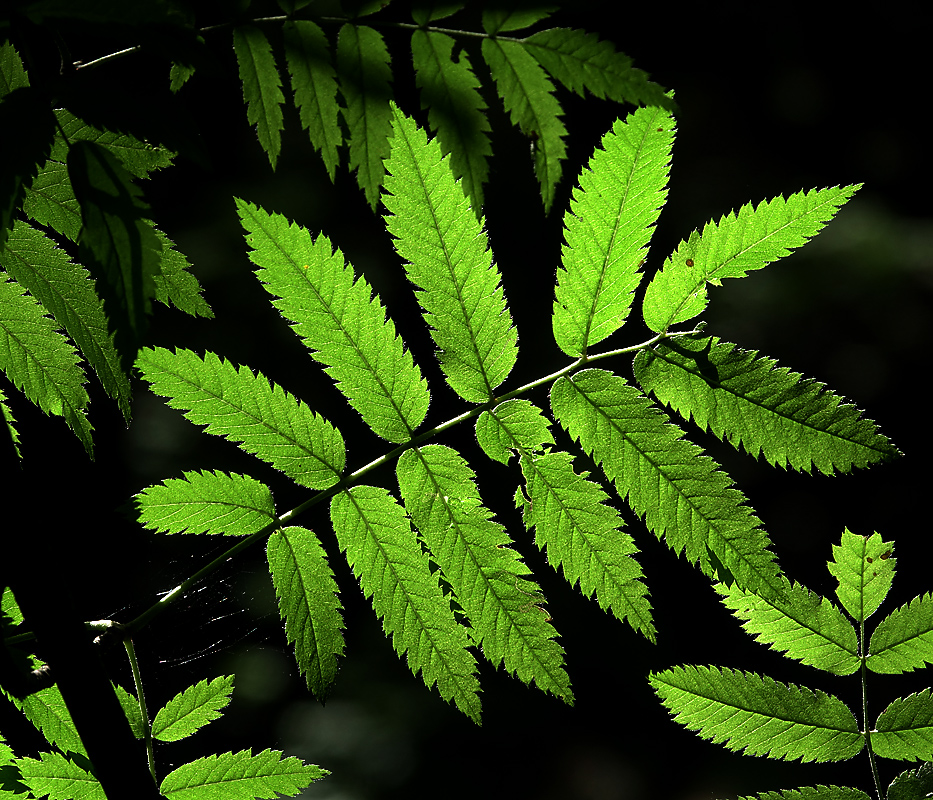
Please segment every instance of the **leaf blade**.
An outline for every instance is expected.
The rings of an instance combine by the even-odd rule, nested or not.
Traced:
[[[156,714],[152,724],[152,737],[160,741],[170,742],[180,740],[189,736],[212,721],[221,718],[221,710],[230,703],[233,688],[234,676],[219,676],[209,682],[205,679],[186,689],[171,700]]]
[[[876,673],[893,674],[908,672],[933,663],[933,594],[926,594],[893,611],[879,623],[872,633],[866,665]]]
[[[247,104],[247,117],[249,124],[257,126],[257,137],[268,157],[274,171],[281,148],[281,132],[284,127],[281,105],[285,102],[281,89],[281,81],[271,47],[265,34],[252,24],[234,26],[233,33],[233,45],[238,65],[239,74],[243,89],[244,100]]]

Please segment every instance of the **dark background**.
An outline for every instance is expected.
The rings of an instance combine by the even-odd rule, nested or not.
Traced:
[[[710,291],[709,331],[822,381],[859,405],[906,454],[899,461],[847,476],[800,475],[769,467],[685,425],[722,464],[759,514],[788,576],[825,595],[835,587],[824,566],[844,527],[897,542],[898,574],[887,609],[930,590],[926,403],[933,300],[933,231],[927,189],[932,177],[925,118],[930,71],[920,23],[892,4],[870,17],[832,15],[817,4],[778,13],[652,7],[621,12],[617,5],[574,3],[552,17],[553,24],[587,28],[611,40],[664,87],[674,89],[680,107],[668,202],[660,218],[646,268],[650,273],[690,230],[743,204],[811,188],[865,182],[823,234],[798,253],[747,278]],[[160,777],[191,758],[227,750],[277,748],[335,772],[301,796],[339,800],[436,796],[700,800],[828,782],[872,790],[866,756],[839,765],[789,764],[730,753],[675,725],[647,686],[646,673],[681,663],[714,664],[753,670],[834,693],[858,707],[858,677],[835,678],[779,657],[751,640],[719,604],[706,578],[662,546],[624,506],[652,594],[660,642],[653,646],[565,584],[534,546],[510,500],[521,475],[484,458],[466,425],[450,439],[478,469],[484,499],[511,534],[545,590],[577,698],[573,708],[482,664],[484,724],[479,728],[415,679],[394,653],[337,548],[325,511],[316,510],[297,521],[317,531],[332,557],[345,608],[347,651],[333,694],[323,707],[307,695],[280,627],[261,546],[220,572],[217,579],[151,625],[137,641],[152,712],[197,679],[236,673],[234,700],[223,718],[184,743],[157,746]],[[190,260],[218,319],[196,321],[160,307],[153,320],[152,344],[210,350],[264,373],[340,426],[348,443],[348,469],[355,469],[386,450],[374,436],[358,431],[358,419],[270,306],[252,272],[232,198],[239,196],[328,235],[378,291],[425,372],[434,395],[427,423],[436,424],[461,410],[431,358],[431,343],[386,231],[343,166],[333,186],[288,105],[281,158],[274,174],[246,121],[228,30],[205,36],[226,72],[194,79],[183,91],[213,161],[209,168],[182,159],[145,186],[155,219]],[[25,457],[47,477],[36,524],[72,558],[81,617],[130,619],[225,547],[203,537],[152,537],[113,510],[138,490],[189,469],[224,469],[250,474],[272,485],[280,512],[296,505],[306,494],[230,444],[204,434],[138,385],[133,425],[126,431],[113,404],[91,384],[98,459],[90,466],[64,425],[16,402]],[[485,222],[520,337],[521,357],[505,388],[512,388],[566,364],[549,331],[554,275],[560,256],[563,211],[579,170],[616,117],[632,109],[559,91],[569,135],[564,175],[551,215],[543,213],[526,138],[511,128],[494,93],[487,93],[494,133]],[[387,31],[397,94],[407,114],[417,110],[406,32]],[[872,719],[894,697],[930,685],[924,672],[902,678],[871,676]],[[128,76],[155,66],[132,56],[98,68],[101,80],[118,98]],[[624,347],[649,337],[637,313],[607,344]],[[126,687],[131,677],[115,650],[107,659]],[[90,59],[110,51],[91,41],[74,58]],[[372,474],[372,482],[393,488],[392,468]],[[882,781],[887,784],[900,768],[882,761]],[[629,362],[606,365],[629,378]],[[545,389],[530,398],[546,404]]]

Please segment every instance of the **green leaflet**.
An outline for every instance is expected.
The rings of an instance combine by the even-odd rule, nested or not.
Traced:
[[[454,701],[459,709],[477,723],[480,717],[479,686],[475,659],[467,649],[469,642],[466,628],[455,621],[449,600],[442,594],[437,573],[433,575],[403,509],[383,488],[357,485],[334,496],[331,505],[331,518],[338,541],[366,596],[372,598],[373,606],[397,652],[406,654],[408,664],[414,675],[421,671],[424,682],[430,689],[436,682],[442,699]]]
[[[375,211],[385,171],[383,160],[389,155],[392,113],[388,104],[392,97],[390,83],[392,77],[389,54],[382,36],[371,27],[348,24],[341,26],[337,43],[337,63],[341,89],[346,105],[342,110],[349,132],[349,169],[357,169],[357,180],[371,206]]]
[[[482,21],[483,26],[487,33],[493,35],[527,27],[548,16],[556,9],[556,5],[546,5],[526,4],[507,2],[489,2],[483,12]]]
[[[620,378],[603,370],[589,369],[555,381],[551,391],[551,404],[555,417],[599,464],[622,496],[660,539],[662,535],[677,554],[684,550],[690,563],[698,563],[705,574],[714,577],[716,571],[710,560],[710,552],[730,571],[740,586],[753,592],[779,594],[782,588],[773,554],[768,550],[769,540],[740,492],[732,487],[732,482],[700,448],[682,438],[683,433],[633,387]]]
[[[538,407],[529,401],[522,399],[512,399],[497,405],[490,411],[485,411],[477,418],[476,429],[477,441],[489,457],[502,463],[507,463],[513,451],[522,454],[526,452],[540,452],[545,446],[555,444],[549,429],[550,423]]]
[[[461,50],[456,61],[452,56],[455,41],[450,36],[434,31],[416,30],[412,35],[411,45],[416,82],[421,92],[421,107],[428,110],[428,119],[432,129],[437,131],[444,156],[450,155],[450,165],[454,176],[462,181],[462,189],[469,198],[476,217],[481,219],[484,200],[483,187],[488,175],[488,158],[492,153],[488,134],[491,129],[485,113],[486,105],[479,91],[480,84],[473,71],[466,50]]]
[[[877,673],[895,674],[911,671],[933,663],[933,594],[926,594],[893,611],[878,624],[871,636],[867,667]]]
[[[871,734],[871,742],[876,754],[883,757],[901,760],[933,760],[933,699],[930,688],[907,697],[895,699],[880,715]]]
[[[135,696],[118,684],[112,684],[119,703],[129,723],[133,735],[138,739],[144,738],[145,734],[145,726],[138,700]]]
[[[0,98],[4,97],[15,89],[24,87],[29,85],[29,81],[25,71],[23,63],[16,49],[9,41],[5,41],[0,47]]]
[[[783,591],[779,597],[765,599],[736,586],[728,587],[718,584],[716,589],[723,597],[723,602],[742,622],[743,628],[759,642],[806,664],[839,675],[848,675],[859,669],[860,663],[856,630],[840,610],[829,601],[814,594],[804,587],[782,578]]]
[[[337,585],[323,549],[314,532],[298,527],[289,527],[272,533],[267,544],[267,558],[278,601],[280,615],[285,622],[286,636],[295,649],[296,662],[310,689],[317,698],[323,699],[337,675],[337,657],[343,655],[344,643],[342,631],[345,626],[340,611],[342,607],[337,594]]]
[[[90,398],[84,388],[85,377],[76,351],[66,338],[57,332],[55,323],[45,315],[45,309],[25,293],[25,288],[0,274],[0,367],[11,382],[45,413],[63,417],[84,447],[89,456],[93,459],[92,427],[84,412]]]
[[[205,679],[174,697],[156,715],[152,724],[152,735],[154,739],[167,742],[177,741],[191,735],[211,721],[220,718],[222,709],[229,704],[233,690],[234,676],[220,676],[209,682]]]
[[[664,263],[647,288],[643,304],[644,321],[655,332],[666,332],[673,325],[690,319],[701,313],[708,303],[706,284],[720,285],[723,278],[739,278],[787,255],[817,234],[862,184],[796,193],[786,200],[779,196],[756,207],[746,204],[736,213],[729,213],[717,223],[709,222],[701,233],[693,232]]]
[[[7,428],[12,445],[17,458],[21,459],[22,455],[19,447],[20,441],[19,435],[15,426],[15,421],[12,412],[7,404],[7,397],[0,389],[0,413]]]
[[[24,698],[7,697],[41,733],[45,740],[65,752],[71,751],[86,756],[87,754],[58,686],[54,685],[43,689]]]
[[[860,752],[864,744],[864,739],[850,710],[836,697],[802,687],[780,683],[768,677],[724,668],[687,666],[674,668],[650,675],[649,682],[678,722],[695,731],[703,738],[750,755],[766,755],[770,758],[821,762],[847,760]]]
[[[316,765],[305,764],[296,757],[283,758],[283,752],[268,749],[254,755],[248,750],[200,758],[183,765],[166,776],[159,787],[160,792],[170,800],[251,800],[276,797],[276,793],[292,797],[314,782],[330,773]]]
[[[185,417],[196,424],[206,425],[205,432],[223,436],[280,470],[301,485],[316,489],[325,489],[337,483],[345,465],[345,447],[340,432],[302,403],[261,375],[255,375],[246,367],[237,368],[208,351],[203,359],[191,351],[179,349],[174,353],[162,348],[142,349],[136,364],[156,394],[166,397],[169,407],[183,410]]]
[[[841,604],[857,623],[861,623],[873,614],[887,595],[893,579],[896,559],[892,558],[893,544],[882,540],[877,532],[870,537],[864,537],[853,534],[845,529],[840,545],[833,545],[833,560],[827,563],[829,571],[840,582],[835,592]]]
[[[213,319],[213,311],[200,294],[203,290],[195,276],[188,271],[191,265],[183,254],[175,248],[174,243],[158,228],[153,228],[162,245],[161,272],[154,277],[155,285],[155,299],[168,307],[170,303],[180,310],[192,316],[201,316]]]
[[[450,16],[464,7],[466,0],[413,0],[412,5],[412,18],[419,26],[426,26],[430,22]]]
[[[430,445],[403,453],[396,469],[401,494],[407,510],[469,619],[475,640],[491,663],[497,666],[504,662],[506,669],[527,683],[533,682],[572,705],[573,696],[563,664],[563,649],[553,638],[558,634],[550,624],[550,617],[543,607],[544,597],[536,583],[528,578],[532,574],[511,546],[512,542],[502,526],[492,520],[492,513],[482,505],[472,470],[456,451],[441,445]]]
[[[74,341],[97,374],[107,394],[116,400],[125,420],[129,421],[131,414],[131,391],[129,379],[121,366],[100,300],[95,293],[93,282],[85,269],[74,262],[44,234],[20,220],[11,231],[6,247],[0,254],[0,265],[50,313]]]
[[[395,238],[396,251],[405,259],[408,277],[418,288],[417,295],[437,347],[439,362],[450,386],[465,400],[486,403],[510,372],[517,358],[517,334],[506,305],[498,271],[493,264],[482,220],[477,220],[454,178],[437,142],[428,141],[424,132],[394,106],[392,156],[386,163],[387,174],[383,201],[390,214],[385,217],[388,230]]]
[[[275,520],[275,511],[271,491],[263,484],[247,476],[206,471],[202,472],[191,471],[184,474],[184,479],[168,479],[161,485],[151,486],[135,496],[134,501],[139,514],[139,522],[149,529],[170,534],[182,533],[199,534],[247,535],[259,531]]]
[[[557,283],[552,322],[556,343],[568,355],[576,359],[586,354],[589,347],[603,341],[623,325],[629,312],[655,222],[666,199],[670,157],[674,136],[674,122],[670,114],[658,108],[643,108],[616,122],[582,172],[564,220],[565,240],[561,267],[557,272]]]
[[[532,35],[522,40],[522,45],[551,75],[568,89],[583,97],[585,89],[600,98],[646,106],[672,107],[673,103],[658,85],[649,81],[646,73],[633,67],[630,58],[616,51],[611,41],[599,41],[597,35],[579,29],[553,28]]]
[[[233,44],[243,89],[244,100],[247,104],[247,118],[250,125],[256,125],[257,136],[261,145],[266,152],[274,171],[281,146],[281,132],[284,127],[281,106],[284,100],[281,88],[281,81],[270,45],[264,33],[257,26],[246,24],[233,28]]]
[[[906,770],[897,776],[888,787],[886,800],[924,800],[933,790],[933,762],[924,762],[918,769]]]
[[[561,161],[565,158],[566,150],[563,138],[566,134],[566,129],[560,119],[562,109],[553,95],[554,87],[541,66],[518,42],[487,38],[482,41],[482,52],[505,108],[514,124],[531,139],[537,175],[546,212],[550,210],[561,174]]]
[[[428,407],[429,394],[425,380],[398,336],[381,303],[363,277],[355,278],[352,266],[345,263],[342,252],[333,250],[330,241],[322,234],[314,242],[308,232],[277,214],[270,214],[250,204],[237,199],[238,211],[247,233],[247,241],[254,248],[249,257],[258,266],[257,275],[267,290],[278,298],[272,303],[292,324],[292,328],[313,351],[312,356],[323,365],[352,405],[376,434],[396,443],[406,442],[424,419]]]
[[[755,458],[762,454],[769,463],[809,472],[814,465],[825,474],[861,468],[896,457],[900,453],[871,420],[861,417],[858,409],[813,380],[776,366],[776,361],[711,337],[683,336],[638,353],[634,363],[635,376],[641,386],[686,419],[693,418],[698,425],[737,447],[742,446]]]
[[[80,235],[82,222],[80,206],[72,188],[66,164],[49,159],[39,172],[25,196],[22,210],[37,223],[51,227],[72,241],[77,241]]]
[[[315,149],[320,151],[331,181],[335,179],[335,171],[339,161],[339,147],[343,143],[338,121],[337,86],[335,70],[332,65],[326,36],[317,24],[309,20],[288,20],[283,26],[284,44],[295,104],[300,116],[302,127],[308,130],[311,142]]]
[[[37,798],[48,796],[51,800],[69,800],[74,797],[83,800],[107,800],[102,787],[95,777],[59,753],[44,752],[40,754],[40,759],[20,758],[15,762],[21,773],[21,780]]]
[[[803,787],[799,789],[771,792],[767,792],[751,797],[740,798],[739,800],[871,800],[870,796],[859,790],[845,787],[820,785],[813,787]],[[888,795],[888,800],[895,800]]]

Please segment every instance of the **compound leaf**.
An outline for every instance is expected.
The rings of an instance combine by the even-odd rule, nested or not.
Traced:
[[[482,43],[482,52],[505,108],[515,125],[532,140],[536,173],[541,189],[545,210],[550,210],[561,174],[561,161],[565,158],[566,150],[563,138],[566,134],[566,129],[560,119],[563,112],[553,93],[555,89],[540,64],[526,51],[521,43],[495,38],[485,38]]]
[[[880,715],[871,734],[872,746],[878,756],[900,760],[933,760],[933,699],[930,688],[922,691],[893,701]]]
[[[485,113],[486,105],[479,92],[480,84],[471,67],[466,51],[462,49],[455,61],[453,57],[454,40],[448,35],[434,31],[415,30],[411,43],[416,82],[421,92],[421,106],[428,110],[428,120],[433,130],[437,131],[443,155],[450,155],[450,165],[455,177],[461,180],[462,189],[469,198],[476,217],[481,217],[484,198],[483,187],[488,175],[488,158],[492,153],[489,137],[490,125]]]
[[[225,437],[283,472],[298,483],[309,488],[324,489],[337,483],[345,465],[345,446],[340,432],[298,400],[260,374],[255,376],[246,366],[238,368],[209,351],[202,360],[196,353],[179,348],[175,353],[162,348],[141,350],[137,366],[156,394],[166,397],[169,407],[183,410],[185,417],[196,424],[206,425],[205,432]]]
[[[894,674],[911,671],[933,663],[933,594],[926,594],[893,611],[881,621],[872,633],[867,661],[868,668],[878,673]]]
[[[266,152],[274,171],[281,146],[281,132],[284,127],[281,106],[285,100],[281,90],[281,81],[271,47],[265,34],[254,25],[240,25],[233,29],[233,44],[243,89],[244,100],[247,104],[247,117],[249,124],[256,125],[258,140]]]
[[[209,682],[205,679],[183,691],[167,703],[156,715],[152,724],[152,737],[161,741],[177,741],[191,735],[212,721],[221,717],[220,711],[229,704],[233,690],[234,676],[220,676]]]
[[[140,523],[149,529],[170,534],[182,533],[199,534],[247,535],[257,532],[275,520],[275,511],[271,491],[262,483],[247,476],[216,471],[184,472],[184,479],[167,479],[162,484],[149,487],[134,497]]]
[[[438,574],[433,574],[402,507],[384,489],[368,486],[356,486],[334,496],[331,505],[331,517],[338,542],[362,588],[365,596],[370,598],[387,634],[391,635],[396,652],[406,654],[408,664],[414,675],[421,671],[424,682],[430,689],[436,682],[442,698],[454,701],[459,709],[477,723],[480,716],[479,686],[475,659],[467,649],[469,640],[466,628],[456,621],[449,601],[441,591]]]
[[[257,275],[267,290],[276,298],[272,303],[291,323],[294,330],[313,351],[312,356],[326,367],[326,371],[373,431],[392,442],[399,443],[409,440],[427,412],[429,395],[426,383],[391,322],[386,320],[386,311],[363,277],[355,278],[352,266],[346,263],[340,250],[334,251],[328,238],[320,234],[315,242],[308,232],[277,214],[268,214],[259,207],[237,200],[238,211],[247,233],[247,241],[254,248],[249,257],[258,266]]]
[[[511,546],[512,542],[501,525],[493,521],[491,512],[482,505],[472,470],[456,451],[441,445],[429,445],[403,453],[397,464],[399,486],[406,508],[472,625],[473,637],[491,663],[498,667],[503,661],[506,669],[527,683],[534,681],[542,690],[549,691],[569,703],[574,702],[569,680],[563,665],[563,648],[553,639],[557,635],[543,606],[544,598],[538,585],[528,577],[532,574]]]
[[[283,26],[283,32],[288,71],[290,75],[295,104],[298,110],[303,128],[307,129],[312,144],[316,150],[320,151],[330,178],[334,180],[342,138],[338,121],[339,109],[336,98],[337,87],[336,74],[331,62],[328,43],[325,34],[317,24],[309,20],[287,20]]]
[[[641,275],[639,271],[659,213],[666,200],[670,156],[674,138],[674,122],[669,113],[659,108],[642,108],[612,126],[582,172],[564,220],[565,243],[563,250],[562,266],[557,270],[557,283],[552,322],[556,343],[568,355],[576,359],[587,353],[589,347],[602,341],[621,327],[627,318]]]
[[[670,326],[693,318],[704,310],[708,302],[706,284],[720,285],[723,278],[739,278],[787,255],[817,234],[851,196],[860,188],[860,184],[794,194],[786,200],[779,196],[754,208],[748,203],[736,213],[729,213],[717,223],[709,222],[700,234],[695,230],[666,261],[648,286],[643,303],[644,321],[655,332],[666,332]]]
[[[682,438],[683,432],[675,426],[639,392],[616,375],[591,368],[557,380],[551,389],[551,405],[556,418],[600,465],[617,490],[659,539],[663,536],[676,554],[684,550],[689,561],[699,565],[706,575],[716,577],[710,553],[729,571],[740,586],[756,593],[779,594],[781,589],[777,568],[766,533],[759,528],[760,523],[726,474],[698,447]]]
[[[840,545],[833,545],[833,558],[828,564],[829,571],[839,582],[836,593],[841,605],[857,623],[861,623],[874,613],[886,597],[894,577],[896,559],[892,558],[893,543],[883,541],[877,532],[868,538],[853,534],[846,529],[843,533]]]
[[[799,584],[792,584],[782,576],[783,590],[779,596],[764,598],[735,586],[729,587],[720,584],[716,587],[724,603],[742,623],[744,629],[758,641],[803,663],[839,675],[853,674],[860,666],[856,631],[840,610],[827,599],[821,598]]]
[[[763,755],[777,759],[825,762],[847,760],[861,751],[865,743],[855,718],[849,709],[836,697],[802,687],[780,683],[768,677],[725,668],[685,666],[651,674],[649,681],[676,721],[697,732],[703,738],[749,755]]]
[[[337,61],[341,92],[346,102],[346,108],[342,109],[349,131],[349,169],[357,169],[357,180],[372,208],[376,208],[385,171],[383,160],[389,155],[392,113],[389,104],[392,96],[390,85],[391,76],[390,57],[382,36],[371,27],[348,24],[342,26],[338,35],[337,50]]]
[[[449,169],[449,157],[442,158],[437,140],[428,141],[424,132],[394,106],[392,157],[386,162],[387,174],[383,201],[390,214],[386,216],[386,226],[395,239],[396,250],[406,261],[407,275],[419,290],[416,294],[439,350],[438,360],[450,386],[463,398],[472,402],[486,402],[509,374],[517,358],[517,335],[507,308],[498,270],[494,267],[482,221],[477,219]]]
[[[51,800],[72,800],[76,798],[83,800],[107,800],[103,788],[96,778],[60,753],[42,752],[38,760],[22,757],[15,762],[21,774],[21,780],[36,797],[47,797]]]
[[[861,417],[858,409],[827,389],[825,385],[778,366],[774,360],[711,337],[685,336],[639,352],[634,363],[635,377],[643,388],[688,420],[692,417],[703,430],[711,430],[717,437],[744,448],[754,457],[762,454],[769,463],[809,472],[815,466],[826,475],[896,458],[898,451],[871,420]]]
[[[268,749],[254,755],[248,750],[204,757],[183,765],[166,776],[160,786],[161,793],[171,800],[254,800],[258,798],[275,798],[277,793],[293,797],[313,782],[330,773],[316,765],[306,764],[296,757],[282,758],[282,752]]]
[[[286,636],[295,649],[296,662],[312,693],[319,699],[324,699],[337,674],[337,657],[343,655],[344,643],[342,631],[345,626],[340,611],[342,607],[337,594],[337,586],[323,548],[314,533],[301,527],[288,527],[272,533],[267,544],[267,558],[278,601],[280,615],[285,622]]]
[[[77,353],[69,341],[57,331],[55,323],[45,315],[45,309],[25,292],[25,288],[16,282],[6,279],[0,281],[0,367],[14,386],[25,394],[27,398],[46,413],[63,417],[81,442],[89,456],[93,459],[92,427],[84,412],[90,399],[84,387],[85,378]]]

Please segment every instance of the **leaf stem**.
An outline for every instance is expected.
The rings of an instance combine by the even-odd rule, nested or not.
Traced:
[[[143,686],[133,643],[130,637],[125,637],[123,641],[131,667],[135,685],[137,697],[143,723],[143,727],[149,770],[157,787],[159,785],[155,769],[155,764],[151,730]]]
[[[871,743],[871,732],[868,719],[867,688],[867,657],[865,651],[865,629],[864,618],[860,621],[859,638],[860,669],[862,693],[862,716],[867,750],[878,800],[884,799],[877,768],[876,759]]]

